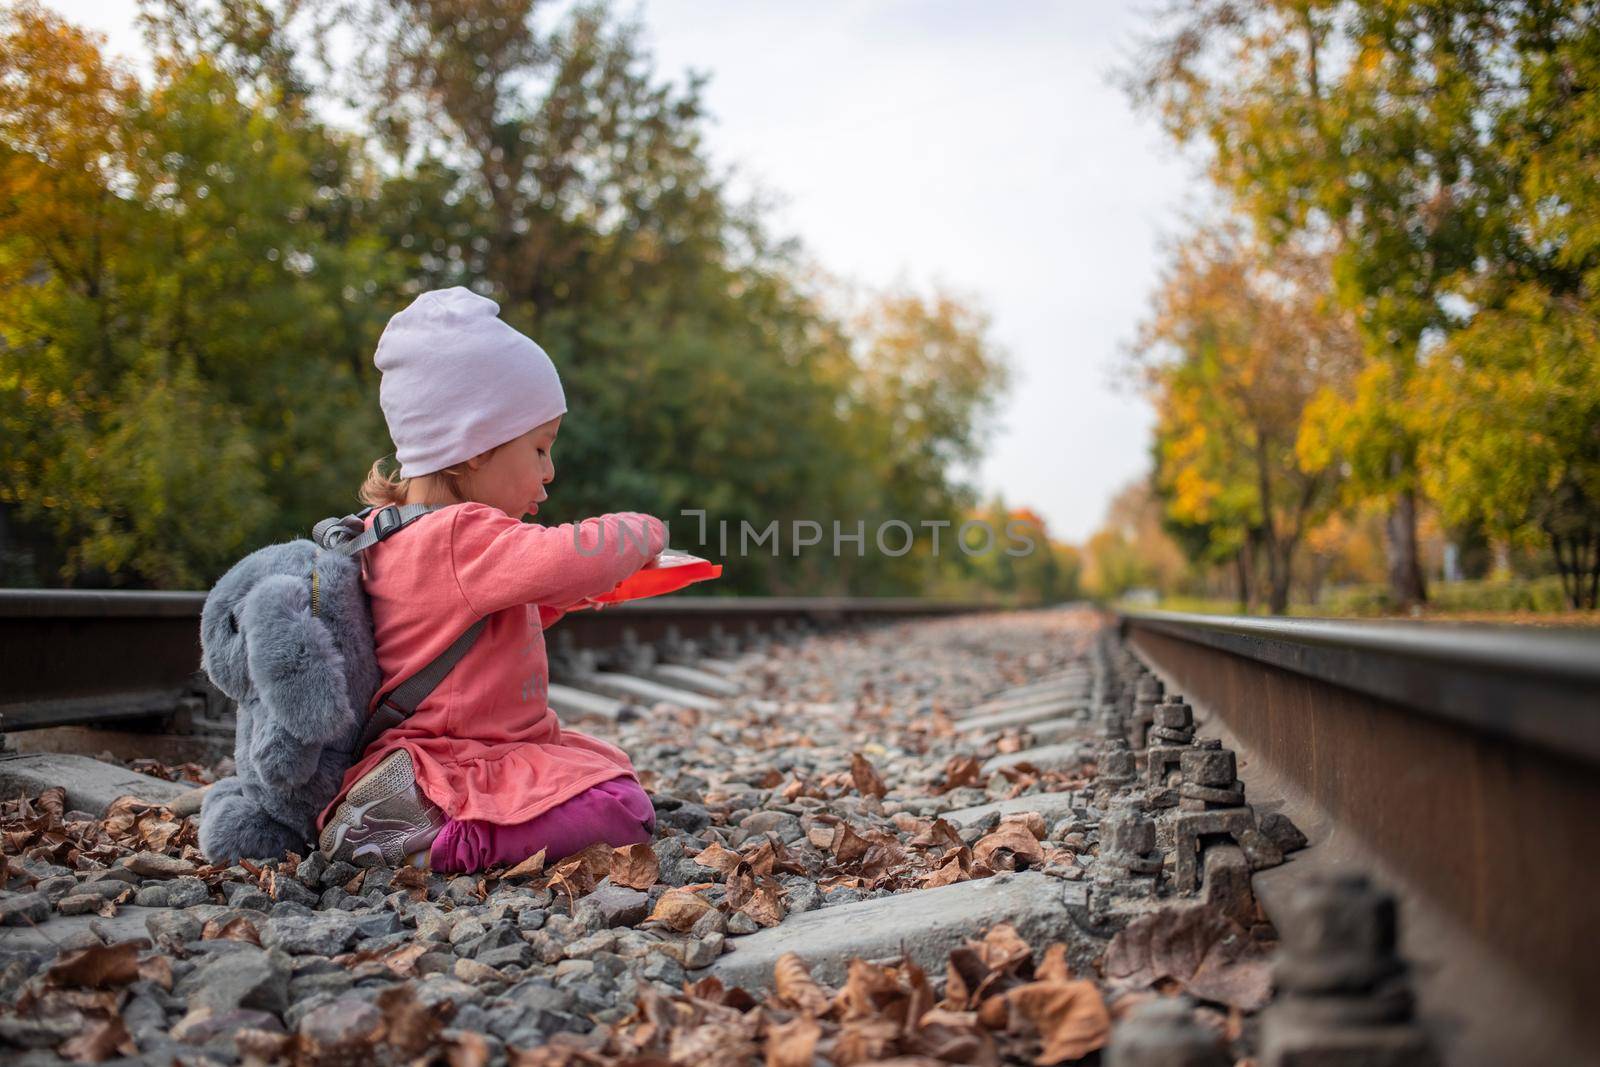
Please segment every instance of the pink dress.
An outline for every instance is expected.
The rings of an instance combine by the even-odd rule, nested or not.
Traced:
[[[543,633],[569,606],[609,590],[660,552],[667,536],[662,521],[639,513],[618,513],[555,527],[523,523],[488,505],[465,502],[424,516],[362,554],[363,582],[370,599],[383,693],[432,660],[480,617],[489,620],[474,646],[405,722],[383,734],[345,775],[340,795],[321,813],[320,827],[354,783],[397,747],[409,751],[421,791],[453,820],[481,820],[503,826],[527,822],[603,782],[623,777],[636,782],[632,764],[619,748],[563,727],[548,706],[548,666]]]

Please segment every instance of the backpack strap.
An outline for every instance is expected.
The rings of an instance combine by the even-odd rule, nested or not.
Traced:
[[[441,509],[447,505],[410,504],[401,506],[389,505],[378,511],[369,529],[363,520],[374,510],[370,507],[354,514],[338,518],[327,518],[317,523],[313,529],[312,540],[321,547],[349,556],[354,556],[392,535],[422,516]]]
[[[472,647],[484,629],[487,619],[478,619],[443,652],[408,679],[382,697],[367,719],[352,754],[357,759],[383,732],[404,722]]]
[[[366,721],[351,754],[355,760],[383,733],[405,721],[473,646],[485,627],[487,619],[478,619],[445,650],[409,678],[381,697]],[[415,504],[400,506],[390,505],[379,510],[369,529],[363,520],[374,510],[370,507],[352,515],[321,520],[313,529],[312,540],[320,547],[352,558],[418,519],[445,506]]]

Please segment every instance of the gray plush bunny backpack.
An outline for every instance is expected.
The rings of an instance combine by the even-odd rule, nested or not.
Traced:
[[[201,616],[202,665],[215,686],[237,703],[235,774],[208,789],[201,808],[200,848],[210,862],[231,864],[242,858],[274,858],[303,847],[314,837],[316,816],[338,793],[344,773],[383,731],[403,721],[464,655],[483,628],[481,620],[429,664],[382,696],[372,714],[367,714],[380,683],[370,612],[360,578],[358,554],[437,508],[423,504],[380,509],[370,530],[363,522],[372,509],[318,523],[311,538],[268,546],[243,558],[220,579],[207,596]]]

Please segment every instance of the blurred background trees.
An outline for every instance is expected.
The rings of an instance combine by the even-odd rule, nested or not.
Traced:
[[[388,453],[370,354],[386,318],[422,289],[465,284],[500,301],[504,318],[540,341],[561,366],[571,406],[549,521],[620,507],[706,517],[675,525],[674,543],[718,555],[775,521],[787,540],[743,551],[722,592],[974,593],[1054,599],[1092,592],[1231,602],[1252,610],[1402,610],[1454,602],[1476,580],[1496,607],[1596,607],[1600,577],[1600,3],[1551,0],[1180,0],[1158,15],[1124,77],[1131,97],[1204,166],[1203,213],[1177,238],[1123,368],[1154,405],[1150,477],[1119,495],[1082,549],[1062,545],[1018,502],[980,499],[970,481],[1010,376],[982,308],[958,292],[852,289],[825,276],[708,162],[700,78],[662,79],[634,23],[586,3],[553,17],[535,0],[141,0],[152,69],[135,79],[86,35],[29,0],[0,7],[0,582],[197,588],[254,544],[300,535],[316,517],[348,508],[371,460]],[[1036,530],[1041,550],[1021,558],[995,548],[879,552],[871,533],[885,519],[951,524],[975,519]],[[793,521],[867,525],[866,547],[793,553]]]
[[[1594,609],[1600,572],[1600,96],[1600,5],[1564,0],[1186,0],[1167,9],[1126,78],[1129,89],[1178,142],[1200,150],[1215,195],[1216,215],[1173,251],[1172,265],[1134,349],[1134,362],[1158,410],[1153,481],[1171,538],[1191,563],[1190,574],[1164,591],[1212,594],[1231,563],[1240,601],[1253,605],[1252,583],[1264,574],[1271,611],[1285,610],[1302,541],[1315,545],[1304,586],[1315,595],[1346,539],[1382,516],[1384,602],[1402,610],[1428,600],[1424,571],[1454,577],[1492,541],[1503,573],[1519,558],[1556,571],[1569,606]]]
[[[635,27],[597,4],[574,7],[557,23],[535,17],[535,0],[145,0],[141,7],[154,70],[142,82],[101,52],[96,40],[32,2],[6,5],[0,31],[0,522],[6,583],[199,588],[255,544],[302,535],[317,517],[357,507],[354,492],[371,461],[391,451],[378,408],[371,353],[386,318],[422,289],[465,284],[499,301],[503,317],[541,342],[562,369],[570,406],[548,522],[619,508],[706,511],[706,541],[694,521],[674,524],[674,544],[719,554],[719,529],[781,523],[782,556],[756,551],[729,569],[721,591],[903,593],[988,589],[1032,599],[1075,595],[1076,569],[1045,539],[1030,582],[986,555],[873,552],[869,533],[881,518],[959,522],[980,512],[967,480],[1008,376],[981,309],[951,292],[852,293],[806,266],[800,248],[769,233],[760,205],[736,202],[706,159],[699,82],[659,78]],[[790,521],[868,520],[867,552],[791,554]]]

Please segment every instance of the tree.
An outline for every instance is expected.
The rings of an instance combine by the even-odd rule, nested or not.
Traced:
[[[296,99],[259,82],[250,93],[211,59],[158,54],[148,91],[102,58],[92,37],[26,4],[8,12],[0,63],[11,88],[0,114],[0,262],[11,283],[0,292],[0,325],[8,353],[0,393],[7,503],[23,521],[49,530],[62,552],[52,564],[62,577],[120,584],[191,585],[207,581],[251,543],[302,533],[354,486],[379,419],[372,400],[373,373],[362,349],[375,324],[365,298],[386,278],[375,241],[352,233],[339,202],[362,197],[367,189],[357,147],[319,124]]]
[[[658,77],[636,27],[584,6],[543,30],[528,0],[375,3],[370,0],[142,0],[155,71],[146,88],[102,58],[94,38],[28,4],[8,6],[0,39],[0,423],[0,505],[8,538],[53,545],[44,568],[68,583],[204,585],[249,546],[304,533],[317,518],[352,507],[362,473],[387,452],[370,355],[386,318],[423,288],[462,284],[498,298],[503,318],[541,341],[562,369],[571,414],[563,428],[559,484],[545,521],[631,506],[676,519],[684,508],[705,511],[709,537],[697,547],[725,550],[719,531],[798,519],[959,518],[974,502],[964,479],[1005,376],[981,311],[947,293],[873,295],[858,317],[807,267],[797,244],[770,235],[761,204],[733,202],[702,150],[698,78],[681,85]],[[758,548],[730,569],[718,592],[913,592],[937,577],[936,560],[818,553],[774,557]],[[323,59],[329,39],[352,32],[378,44],[371,66],[339,71]],[[358,119],[349,131],[321,118],[331,111]],[[699,531],[680,521],[677,544]]]
[[[1161,508],[1147,481],[1139,480],[1127,485],[1112,499],[1101,527],[1091,536],[1084,550],[1084,586],[1091,595],[1106,599],[1115,598],[1135,589],[1152,589],[1168,595],[1176,591],[1185,571],[1184,555],[1163,529]]]
[[[1176,250],[1134,351],[1157,409],[1155,483],[1169,517],[1189,529],[1206,531],[1206,541],[1198,555],[1215,560],[1236,556],[1242,574],[1248,574],[1251,550],[1258,545],[1267,569],[1268,610],[1281,614],[1287,609],[1295,555],[1305,533],[1334,503],[1338,477],[1330,458],[1308,464],[1296,450],[1303,419],[1312,396],[1349,378],[1359,357],[1359,341],[1348,316],[1333,305],[1327,258],[1286,244],[1270,252],[1232,226],[1199,231]],[[1247,578],[1241,581],[1241,599],[1249,601]]]
[[[1574,609],[1594,609],[1600,601],[1600,315],[1569,298],[1557,298],[1538,286],[1527,286],[1494,310],[1480,313],[1425,369],[1421,397],[1427,417],[1438,431],[1426,442],[1432,491],[1450,521],[1484,520],[1493,534],[1513,541],[1545,537],[1554,553],[1568,602]]]
[[[1347,392],[1326,394],[1309,415],[1321,425],[1316,452],[1348,463],[1354,492],[1389,501],[1390,588],[1401,605],[1426,600],[1415,537],[1422,429],[1412,417],[1411,393],[1428,338],[1454,326],[1452,298],[1459,295],[1460,280],[1504,234],[1506,189],[1484,129],[1500,90],[1494,79],[1507,6],[1472,1],[1399,4],[1337,0],[1201,0],[1169,9],[1169,31],[1152,42],[1129,84],[1137,99],[1155,108],[1174,137],[1210,143],[1212,177],[1268,238],[1304,237],[1332,242],[1334,274],[1342,301],[1356,313],[1368,364]]]

